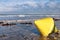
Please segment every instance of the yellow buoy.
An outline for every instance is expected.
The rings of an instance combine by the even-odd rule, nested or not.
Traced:
[[[54,22],[53,18],[49,17],[48,18],[44,18],[40,19],[34,21],[34,23],[36,26],[36,27],[43,36],[47,36],[53,31],[54,27]],[[57,30],[56,26],[54,32],[58,31]]]
[[[55,27],[54,31],[53,29],[54,33],[56,33],[58,32],[58,29]]]

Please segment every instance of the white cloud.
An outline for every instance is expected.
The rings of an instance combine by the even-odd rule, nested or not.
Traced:
[[[37,2],[31,1],[27,1],[25,2],[17,3],[20,5],[24,5],[24,4],[28,5],[32,7],[37,7],[37,5],[38,7]],[[26,6],[25,5],[25,7],[26,7]]]
[[[55,8],[57,5],[57,3],[55,2],[49,2],[47,5],[52,8]]]
[[[18,8],[7,7],[3,8],[5,7],[0,7],[0,11],[13,11],[17,9]]]
[[[41,9],[42,8],[46,7],[45,6],[45,3],[47,2],[40,2]]]
[[[47,7],[46,6],[46,4],[51,8],[59,7],[60,9],[60,6],[57,5],[57,2],[52,1],[54,2],[48,0],[44,1],[46,0],[40,0],[42,1],[38,2],[31,0],[26,0],[28,1],[22,0],[13,0],[15,1],[5,2],[1,2],[0,5],[0,11],[14,11],[20,9],[20,10],[24,8],[22,7],[26,8],[30,8],[28,7],[29,6],[33,7],[34,8],[41,6],[41,8]],[[27,4],[28,6],[25,6],[24,4]],[[17,7],[16,8],[17,5],[21,5]],[[38,4],[39,4],[39,5],[38,6]],[[24,6],[21,6],[22,5]]]
[[[14,11],[18,9],[19,8],[14,8],[14,6],[18,3],[12,2],[10,3],[0,3],[0,11]]]
[[[38,5],[34,2],[27,2],[28,5],[33,7],[37,7]]]
[[[26,4],[33,7],[37,7],[37,6],[36,2],[28,1],[24,2],[20,2],[22,3],[18,2],[10,2],[4,3],[0,3],[0,11],[14,11],[19,9],[23,9],[23,7],[27,8],[29,7],[23,5]],[[22,5],[24,6],[14,7],[18,5]]]

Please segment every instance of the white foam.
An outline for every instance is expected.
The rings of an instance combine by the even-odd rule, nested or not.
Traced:
[[[26,17],[26,15],[18,15],[18,17]]]
[[[38,16],[57,16],[55,17],[59,16],[60,16],[60,15],[0,15],[0,17],[27,17]]]
[[[15,17],[17,15],[0,15],[0,17]]]

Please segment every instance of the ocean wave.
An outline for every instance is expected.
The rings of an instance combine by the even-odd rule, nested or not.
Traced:
[[[0,17],[15,17],[17,15],[0,15]]]
[[[59,17],[60,15],[0,15],[0,17],[28,17],[39,16],[46,16],[46,17],[50,16],[55,17]]]
[[[0,15],[0,17],[23,17],[30,16],[32,15]]]
[[[26,17],[26,15],[16,15],[19,17]]]

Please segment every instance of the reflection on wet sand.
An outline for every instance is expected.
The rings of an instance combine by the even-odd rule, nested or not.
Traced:
[[[53,33],[46,37],[40,35],[39,40],[60,40],[60,30],[59,30],[55,33]]]
[[[1,31],[0,31],[0,40],[2,39],[5,40],[6,39],[6,40],[19,40],[20,39],[20,40],[60,40],[58,36],[60,35],[60,34],[59,35],[55,34],[55,36],[49,36],[49,37],[41,37],[41,36],[39,37],[40,36],[35,34],[36,32],[35,33],[30,30],[34,30],[35,31],[36,30],[34,26],[30,26],[30,25],[27,26],[28,25],[22,24],[20,25],[19,23],[18,26],[16,25],[16,26],[6,26],[6,25],[15,25],[15,24],[3,24],[3,26],[2,27],[0,26],[0,29]],[[27,24],[27,23],[26,23]],[[29,24],[30,24],[30,23]],[[34,29],[35,29],[35,30]],[[1,35],[2,34],[2,35]]]
[[[45,37],[40,37],[39,40],[58,40],[53,38],[55,37],[47,37],[49,38]]]
[[[45,38],[43,37],[38,40],[60,40],[60,38],[54,39],[53,37],[51,38]]]

